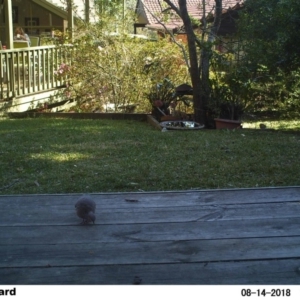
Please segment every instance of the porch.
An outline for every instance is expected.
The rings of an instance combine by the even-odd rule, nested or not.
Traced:
[[[62,101],[59,91],[65,86],[65,78],[55,76],[55,72],[63,62],[68,65],[72,65],[72,58],[70,52],[65,50],[71,47],[66,45],[61,46],[47,45],[45,46],[31,47],[19,49],[0,50],[0,108],[1,112],[15,111],[20,112],[35,108],[43,102],[52,103]]]
[[[298,285],[300,280],[300,187],[285,187],[281,188],[270,188],[168,192],[112,193],[99,193],[90,195],[97,204],[95,225],[79,226],[80,220],[76,215],[74,205],[80,195],[75,194],[45,195],[26,195],[0,196],[0,204],[3,209],[0,212],[0,284],[244,284],[281,284]]]

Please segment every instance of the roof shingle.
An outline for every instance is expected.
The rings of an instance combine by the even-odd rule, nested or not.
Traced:
[[[168,5],[162,0],[138,0],[137,9],[137,15],[143,16],[141,23],[145,24],[150,28],[154,28],[158,29],[163,27],[158,21],[162,21],[168,29],[172,30],[173,29],[182,27],[183,24],[181,19],[179,17],[174,11],[170,10]],[[203,16],[203,7],[202,0],[186,0],[187,4],[187,9],[190,16],[195,19],[201,20]],[[244,0],[223,0],[223,10],[228,10],[226,9],[232,8]],[[215,5],[215,0],[205,0],[205,13],[206,17],[209,13],[212,13]],[[171,0],[173,4],[177,7],[179,7],[178,0]]]

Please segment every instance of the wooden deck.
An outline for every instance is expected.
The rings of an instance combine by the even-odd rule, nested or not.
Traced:
[[[95,225],[79,226],[80,220],[75,213],[74,204],[80,195],[36,195],[0,196],[0,284],[173,284],[300,284],[300,187],[283,188],[190,191],[176,192],[91,194],[97,205],[97,219]]]
[[[67,100],[62,97],[65,86],[66,77],[62,78],[56,74],[62,64],[72,65],[72,54],[73,48],[69,45],[54,46],[53,45],[42,46],[4,50],[0,50],[0,116],[8,112],[23,112],[34,109],[41,108],[45,102],[49,106],[58,105]]]

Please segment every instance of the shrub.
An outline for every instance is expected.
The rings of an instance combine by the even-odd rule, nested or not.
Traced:
[[[116,110],[121,107],[131,104],[137,105],[139,111],[151,112],[151,106],[146,96],[151,90],[154,84],[160,82],[165,78],[169,78],[176,85],[184,83],[188,80],[188,71],[181,55],[179,48],[172,43],[164,39],[157,41],[153,41],[135,38],[127,34],[112,35],[106,34],[95,26],[93,30],[89,29],[86,34],[81,34],[76,40],[73,47],[72,57],[73,61],[72,66],[65,72],[65,65],[63,65],[63,75],[68,77],[67,89],[65,96],[75,99],[77,103],[77,110],[84,111],[103,111],[105,106],[109,104]],[[61,69],[57,71],[57,77],[61,71]]]

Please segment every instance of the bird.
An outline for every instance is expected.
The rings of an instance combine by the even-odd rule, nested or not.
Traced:
[[[91,198],[89,195],[84,195],[79,198],[75,205],[77,216],[83,219],[82,223],[80,224],[87,224],[91,222],[95,223],[95,218],[96,220],[95,214],[96,204]]]

